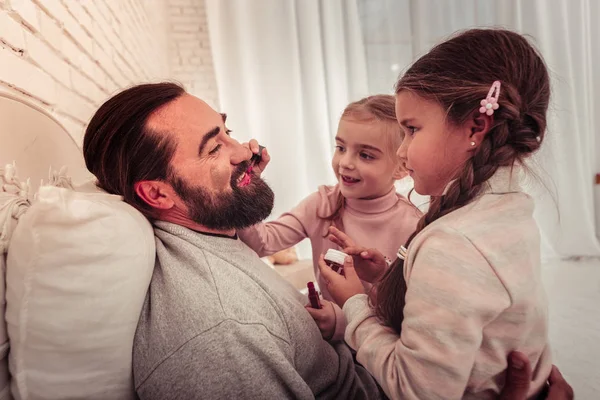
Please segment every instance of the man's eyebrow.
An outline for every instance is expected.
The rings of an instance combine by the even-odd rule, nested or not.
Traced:
[[[199,146],[199,150],[198,154],[202,154],[204,149],[206,146],[209,140],[217,136],[220,132],[220,127],[215,127],[205,134],[204,135],[201,142]]]

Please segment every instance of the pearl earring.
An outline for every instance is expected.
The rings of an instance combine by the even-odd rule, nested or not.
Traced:
[[[470,144],[471,146],[475,146],[476,143],[473,141],[471,141]]]

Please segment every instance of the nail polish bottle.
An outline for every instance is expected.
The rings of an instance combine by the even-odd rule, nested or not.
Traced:
[[[345,258],[349,255],[341,251],[333,249],[328,249],[324,257],[325,263],[336,272],[343,275],[343,267]]]

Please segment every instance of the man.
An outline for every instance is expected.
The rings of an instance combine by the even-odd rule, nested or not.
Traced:
[[[273,192],[258,176],[270,159],[265,150],[261,164],[253,167],[249,160],[258,147],[255,141],[245,146],[231,138],[225,124],[225,117],[175,84],[162,83],[136,86],[118,94],[102,105],[89,124],[84,139],[84,155],[88,169],[95,174],[102,189],[121,196],[152,220],[155,228],[157,256],[155,269],[137,329],[133,352],[135,388],[141,399],[245,398],[285,398],[374,399],[383,397],[373,378],[359,365],[355,364],[349,348],[343,343],[329,343],[323,340],[314,322],[303,307],[307,300],[236,238],[236,230],[261,221],[270,214],[273,204]],[[531,375],[526,360],[522,359],[507,377],[509,398],[522,398]]]

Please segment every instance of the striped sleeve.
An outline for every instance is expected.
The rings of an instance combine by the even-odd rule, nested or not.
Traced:
[[[357,359],[376,379],[390,398],[415,399],[460,399],[464,393],[478,352],[482,342],[484,327],[510,305],[508,293],[485,258],[469,240],[459,232],[448,228],[439,228],[429,232],[416,248],[409,249],[415,255],[412,267],[405,275],[407,282],[407,291],[401,335],[380,324],[369,308],[366,296],[362,295],[355,296],[346,302],[343,309],[348,322],[345,338],[349,345],[357,351]]]

